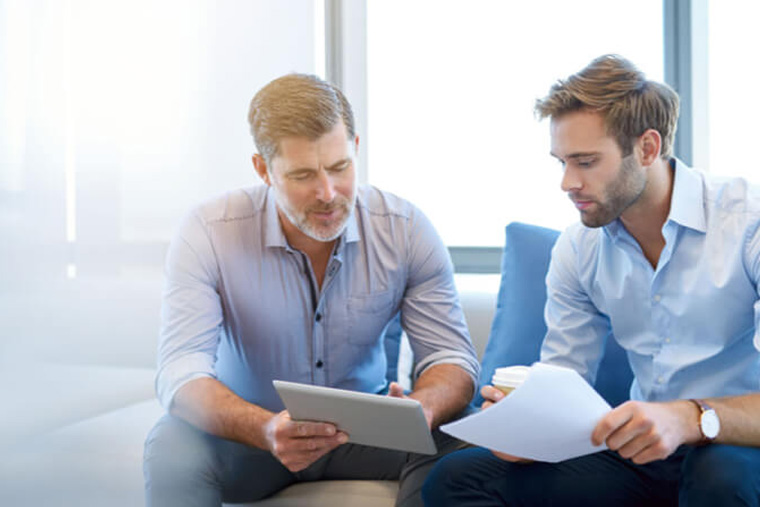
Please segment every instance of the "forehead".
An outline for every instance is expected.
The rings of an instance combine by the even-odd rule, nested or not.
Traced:
[[[603,116],[599,113],[585,110],[565,114],[557,118],[552,118],[550,127],[551,143],[551,153],[558,158],[563,158],[575,153],[588,153],[604,151],[617,148],[617,143],[615,139],[607,134]]]
[[[304,137],[284,137],[279,141],[278,152],[273,161],[275,165],[279,162],[291,166],[301,166],[305,167],[331,163],[347,157],[350,153],[350,145],[346,127],[342,122],[338,122],[331,130],[315,140]]]

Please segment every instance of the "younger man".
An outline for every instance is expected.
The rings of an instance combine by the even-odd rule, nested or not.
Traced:
[[[548,297],[545,314],[548,329],[541,353],[541,362],[573,368],[591,383],[595,377],[605,339],[616,339],[626,350],[634,375],[630,401],[618,406],[601,419],[589,438],[597,445],[606,443],[610,450],[556,464],[534,463],[482,449],[461,450],[440,462],[429,477],[423,493],[428,506],[545,505],[578,506],[757,505],[760,495],[760,337],[758,333],[760,265],[760,193],[741,179],[721,180],[699,173],[673,158],[672,151],[679,103],[676,93],[666,85],[649,81],[627,60],[610,55],[598,58],[580,72],[553,86],[548,96],[536,104],[539,116],[551,118],[551,152],[565,168],[561,186],[579,210],[582,223],[570,227],[561,235],[554,250],[547,279]],[[491,403],[504,397],[497,389],[486,387],[481,392]]]

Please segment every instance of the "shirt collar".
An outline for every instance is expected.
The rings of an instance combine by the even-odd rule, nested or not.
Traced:
[[[702,178],[699,172],[689,167],[678,159],[671,159],[670,165],[675,171],[673,192],[668,220],[700,232],[706,232],[706,220],[704,202],[704,190]]]
[[[672,158],[669,162],[669,168],[675,172],[674,177],[669,216],[665,223],[672,221],[682,226],[706,233],[706,221],[703,196],[704,191],[700,174],[676,158]],[[603,228],[610,239],[616,240],[624,227],[618,218]]]
[[[351,243],[358,242],[360,238],[358,226],[356,217],[359,206],[358,197],[353,211],[350,215],[343,233],[339,236],[335,246],[333,256],[342,262],[343,254],[347,244]]]
[[[264,235],[266,247],[280,247],[289,250],[293,249],[288,243],[282,228],[279,218],[274,191],[270,185],[267,191],[265,206],[265,214]],[[357,198],[357,202],[354,211],[348,219],[344,232],[339,236],[335,251],[335,255],[339,255],[343,250],[345,244],[359,241],[360,237],[356,216],[359,203]]]
[[[265,208],[264,238],[266,247],[281,247],[291,251],[281,226],[279,219],[274,192],[271,186],[267,188]]]

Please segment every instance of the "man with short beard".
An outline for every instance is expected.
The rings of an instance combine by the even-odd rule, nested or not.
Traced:
[[[741,179],[719,180],[691,169],[671,156],[680,100],[669,86],[649,80],[627,60],[608,54],[593,61],[586,68],[553,86],[548,96],[536,104],[539,117],[551,117],[551,153],[563,166],[562,188],[580,211],[581,222],[564,231],[553,250],[547,281],[546,334],[539,361],[573,369],[593,384],[606,339],[615,339],[626,350],[634,376],[630,400],[603,416],[589,437],[594,445],[606,444],[609,450],[559,463],[538,463],[484,449],[463,450],[443,458],[431,473],[422,493],[430,506],[669,506],[674,505],[703,506],[758,505],[760,498],[760,300],[760,190]],[[485,408],[504,398],[500,391],[488,385],[482,389]]]
[[[346,443],[347,435],[328,423],[292,421],[271,384],[276,379],[403,397],[403,389],[396,383],[387,384],[383,330],[399,311],[415,357],[414,390],[408,395],[421,403],[432,430],[461,412],[471,399],[478,374],[478,365],[454,286],[452,266],[445,247],[427,218],[409,202],[370,186],[356,186],[356,158],[358,143],[351,107],[339,89],[313,76],[293,74],[274,80],[258,92],[250,105],[249,120],[257,150],[252,163],[265,185],[235,191],[200,206],[187,217],[171,244],[167,258],[157,381],[158,397],[169,413],[158,422],[145,443],[146,498],[149,506],[218,506],[225,502],[255,501],[271,495],[294,482],[324,479],[400,479],[398,505],[421,505],[419,489],[435,458]],[[441,454],[460,444],[434,431]]]

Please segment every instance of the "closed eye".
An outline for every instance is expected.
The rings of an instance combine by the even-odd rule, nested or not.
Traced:
[[[572,155],[568,157],[568,159],[572,165],[580,169],[588,169],[592,168],[596,165],[600,158],[597,154],[593,153],[578,153]]]
[[[345,160],[333,165],[326,169],[332,173],[338,173],[342,172],[346,170],[350,167],[351,163],[351,161],[349,160]]]
[[[305,171],[298,171],[288,174],[288,178],[297,181],[306,181],[312,178],[315,172],[311,171],[303,170]]]

